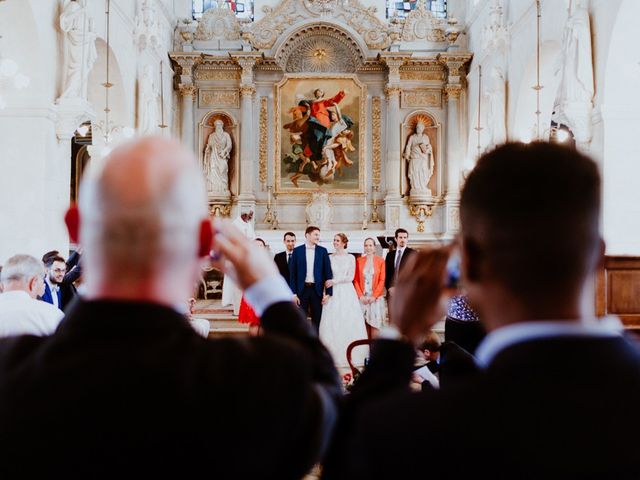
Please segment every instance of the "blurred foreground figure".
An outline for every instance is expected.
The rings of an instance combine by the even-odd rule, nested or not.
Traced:
[[[82,184],[79,217],[80,240],[84,246],[86,296],[71,309],[52,338],[20,337],[0,343],[0,478],[30,477],[113,478],[237,478],[299,479],[318,460],[331,427],[339,384],[331,359],[291,300],[291,292],[266,253],[255,252],[250,243],[230,224],[221,224],[215,248],[216,255],[231,266],[238,282],[261,317],[265,333],[261,338],[212,340],[201,338],[188,324],[183,300],[189,297],[200,270],[201,257],[209,255],[212,232],[207,216],[204,182],[194,159],[171,140],[150,137],[116,149],[105,161],[102,171],[89,171]],[[72,239],[77,240],[78,213],[72,209],[66,216]]]
[[[467,179],[461,198],[461,239],[463,281],[470,300],[488,334],[476,351],[478,373],[448,388],[416,394],[409,393],[407,385],[413,365],[414,348],[429,327],[440,317],[438,287],[443,291],[447,258],[437,251],[420,253],[406,276],[401,273],[391,302],[391,318],[396,330],[384,332],[372,351],[370,363],[352,392],[326,471],[326,478],[372,479],[421,478],[425,466],[416,460],[428,452],[430,478],[468,478],[531,479],[640,478],[640,461],[633,438],[640,428],[640,418],[632,414],[640,403],[640,356],[637,346],[603,320],[594,317],[590,286],[605,249],[599,234],[601,182],[596,164],[578,152],[552,144],[506,144],[483,156]],[[413,278],[430,272],[434,280]]]

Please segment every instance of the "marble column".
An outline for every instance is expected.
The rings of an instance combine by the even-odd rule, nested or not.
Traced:
[[[446,165],[446,231],[447,235],[452,237],[458,233],[460,228],[459,214],[462,173],[464,154],[463,145],[466,145],[466,131],[463,127],[460,109],[460,102],[464,87],[463,80],[466,66],[471,59],[471,54],[466,52],[452,54],[440,54],[439,61],[447,68],[447,82],[444,88],[447,101]]]
[[[181,98],[181,129],[182,141],[186,148],[196,154],[195,147],[194,107],[194,101],[197,91],[196,85],[187,85],[181,84],[179,87],[179,91]]]
[[[387,231],[392,231],[401,226],[400,224],[402,203],[400,174],[402,161],[400,130],[401,121],[400,116],[400,68],[411,55],[395,52],[380,54],[380,59],[388,66],[388,81],[385,90],[387,98],[386,145],[386,155],[385,182],[386,186],[385,205],[385,226]]]
[[[256,198],[254,194],[255,187],[254,182],[254,171],[258,166],[256,142],[256,127],[258,122],[254,121],[253,102],[256,92],[254,81],[254,66],[262,59],[262,55],[254,52],[239,52],[232,55],[232,57],[242,69],[240,85],[241,103],[240,142],[240,188],[237,205],[241,208],[251,208],[255,210]]]

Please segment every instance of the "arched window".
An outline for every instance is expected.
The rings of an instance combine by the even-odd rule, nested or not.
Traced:
[[[426,6],[427,10],[431,11],[436,18],[447,18],[447,0],[415,0],[407,1],[387,0],[387,19],[395,16],[401,18],[405,18],[411,11],[415,9],[420,1],[424,1]]]
[[[253,0],[226,0],[220,3],[234,12],[237,17],[253,20],[254,12],[254,4]],[[193,18],[197,19],[201,18],[204,12],[211,8],[216,8],[218,5],[218,0],[193,0],[192,6]]]

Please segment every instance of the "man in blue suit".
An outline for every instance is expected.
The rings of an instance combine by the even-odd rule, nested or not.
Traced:
[[[324,288],[326,281],[333,278],[330,260],[326,248],[318,245],[320,238],[320,229],[315,226],[308,226],[305,232],[305,244],[294,248],[289,266],[290,276],[290,287],[294,295],[295,301],[306,314],[310,308],[313,324],[318,332],[322,313],[322,306],[332,294],[332,287]]]

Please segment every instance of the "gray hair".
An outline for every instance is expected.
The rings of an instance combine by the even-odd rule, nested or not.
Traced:
[[[199,224],[207,215],[206,190],[203,177],[194,159],[186,164],[163,191],[153,192],[147,200],[136,205],[128,205],[117,191],[113,191],[106,183],[98,166],[85,175],[81,185],[79,204],[81,220],[80,240],[85,246],[85,252],[88,262],[95,262],[104,266],[110,265],[116,268],[126,268],[146,275],[165,265],[176,265],[196,256]]]
[[[0,274],[0,281],[4,283],[12,281],[28,282],[31,278],[38,277],[43,277],[45,273],[44,265],[41,261],[30,255],[23,254],[19,254],[8,259],[4,265]]]

